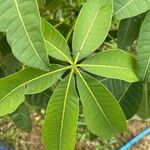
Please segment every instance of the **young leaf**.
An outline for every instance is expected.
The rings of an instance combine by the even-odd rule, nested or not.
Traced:
[[[150,50],[149,52],[150,46],[150,39],[149,41],[150,33],[150,11],[146,16],[146,17],[141,28],[138,44],[138,48],[137,52],[138,58],[138,70],[140,79],[145,82],[149,82],[150,80]]]
[[[140,29],[142,21],[142,15],[141,15],[139,16],[138,16],[130,18],[125,19],[121,21],[119,27],[117,37],[117,44],[118,48],[122,49],[127,50],[127,48],[133,44],[133,43],[137,38],[140,31]]]
[[[36,0],[1,0],[0,3],[0,22],[2,22],[0,25],[0,31],[5,32],[6,32],[7,38],[8,41],[12,49],[13,54],[15,55],[17,59],[18,59],[26,65],[44,70],[48,70],[49,62],[48,64],[48,59],[44,42],[41,30],[40,15],[39,17],[38,6]]]
[[[144,84],[143,95],[142,94],[142,99],[137,115],[138,113],[138,117],[139,116],[143,119],[148,119],[150,116],[150,108],[149,110],[150,106],[150,84]]]
[[[73,43],[72,48],[73,46],[73,52],[75,60],[75,62],[85,57],[86,57],[100,46],[106,37],[108,33],[110,27],[112,16],[113,7],[112,4],[112,0],[104,0],[106,1],[100,0],[89,0],[82,9],[78,17],[74,32],[73,37]]]
[[[60,150],[73,150],[74,148],[76,136],[76,129],[78,117],[78,102],[78,97],[76,92],[74,80],[72,76],[73,76],[73,72],[71,72],[71,74],[64,79],[58,86],[54,92],[50,100],[50,102],[47,109],[46,117],[43,130],[43,138],[45,145],[45,149]]]
[[[30,133],[32,128],[32,125],[29,111],[27,106],[23,103],[23,104],[20,105],[15,112],[10,115],[10,117],[14,122],[16,126],[22,129],[26,132]]]
[[[39,80],[43,80],[43,83],[46,83],[46,81],[49,82],[45,85],[49,84],[50,86],[53,82],[54,84],[54,80],[51,81],[51,76],[52,72],[54,76],[56,72],[55,71],[49,72],[43,71],[36,69],[31,68],[27,68],[15,74],[9,76],[5,78],[0,79],[0,113],[0,117],[10,113],[14,112],[19,105],[23,102],[25,98],[24,99],[25,89],[25,85],[35,81],[36,82],[39,78]],[[57,73],[60,71],[60,78],[63,73],[61,68]],[[63,68],[65,72],[66,69],[67,68]],[[37,86],[41,89],[40,85]],[[57,82],[57,77],[56,80]],[[50,79],[48,79],[49,77]],[[45,88],[44,86],[43,88]]]
[[[121,20],[122,19],[129,18],[134,16],[138,16],[137,15],[142,13],[145,12],[150,9],[150,0],[114,0],[114,15],[115,19]]]
[[[47,22],[45,21],[47,20],[42,19],[42,28],[45,40],[46,46],[48,52],[48,56],[49,55],[59,60],[71,62],[71,61],[70,51],[68,45],[65,39],[52,25]]]
[[[129,82],[134,82],[138,81],[138,79],[135,73],[136,63],[136,59],[133,57],[128,53],[121,50],[107,50],[109,51],[105,51],[97,53],[96,55],[88,58],[80,64],[78,66],[82,67],[85,70],[91,73],[101,76],[109,78],[113,78],[123,80]]]
[[[116,132],[126,130],[126,120],[124,115],[119,105],[116,100],[106,87],[95,79],[87,75],[88,74],[78,72],[79,76],[77,76],[77,85],[79,92],[80,97],[82,102],[83,108],[83,110],[87,124],[90,130],[95,134],[103,138],[109,138],[113,136]]]

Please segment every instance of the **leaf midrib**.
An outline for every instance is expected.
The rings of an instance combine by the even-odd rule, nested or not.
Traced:
[[[123,67],[114,66],[108,65],[98,65],[84,64],[80,64],[76,66],[83,67],[97,67],[106,68],[110,68],[121,69],[134,71],[134,69]]]
[[[74,69],[72,69],[70,74],[66,89],[64,100],[63,106],[63,110],[61,111],[63,111],[61,121],[61,126],[59,140],[59,150],[63,149],[61,148],[62,144],[62,137],[64,124],[64,120],[66,108],[67,99],[70,85],[73,73]]]
[[[68,67],[63,68],[50,72],[47,73],[42,75],[30,80],[23,83],[15,88],[6,95],[1,99],[0,98],[0,102],[1,102],[15,91],[21,87],[29,83],[41,78],[52,74],[54,73],[58,73],[57,72],[65,70],[70,68],[70,66]]]
[[[47,68],[48,68],[45,64],[41,58],[38,54],[35,48],[34,44],[33,44],[31,39],[30,36],[29,36],[26,28],[21,14],[17,0],[14,0],[15,2],[16,9],[18,13],[18,15],[19,17],[24,30],[28,40],[33,50],[43,65]]]
[[[102,4],[102,1],[98,8],[96,12],[95,16],[92,22],[86,35],[79,49],[79,51],[75,59],[75,63],[77,63],[78,59],[82,49],[83,48],[86,41],[89,35],[94,24],[100,9]]]
[[[66,55],[60,50],[55,46],[48,41],[46,40],[44,41],[47,43],[60,53],[70,64],[72,64],[71,60],[66,56],[68,55]]]
[[[122,103],[120,102],[124,99],[123,98],[128,91],[132,84],[129,84],[126,88],[121,96],[118,101],[118,103]]]
[[[97,105],[100,110],[100,111],[103,115],[106,120],[110,126],[114,131],[116,131],[118,130],[114,127],[113,126],[105,114],[102,108],[98,102],[96,98],[88,85],[84,78],[78,70],[77,71],[78,73],[83,82],[87,88],[91,95],[95,101]]]
[[[115,16],[116,15],[125,8],[130,4],[135,1],[133,0],[130,1],[117,11],[114,15]]]

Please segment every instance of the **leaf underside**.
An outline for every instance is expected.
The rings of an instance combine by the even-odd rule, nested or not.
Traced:
[[[145,12],[150,9],[150,0],[114,0],[114,18],[118,20],[119,20],[132,17],[142,13]]]
[[[41,28],[40,16],[38,10],[38,5],[36,1],[37,0],[30,0],[26,1],[22,0],[0,0],[0,23],[1,21],[0,27],[0,31],[5,32],[6,32],[8,43],[10,44],[13,53],[16,57],[18,59],[26,65],[29,66],[41,69],[42,70],[48,70],[48,68],[49,64],[46,50],[43,38]]]

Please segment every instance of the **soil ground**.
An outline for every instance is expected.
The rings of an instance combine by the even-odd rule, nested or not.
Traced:
[[[41,140],[41,129],[43,122],[43,117],[37,113],[33,113],[31,117],[32,117],[32,122],[33,126],[32,131],[30,134],[25,133],[16,128],[12,122],[10,120],[0,121],[0,140],[3,142],[8,141],[6,142],[14,144],[15,150],[44,150],[44,147]],[[150,127],[150,121],[143,121],[139,119],[136,117],[128,122],[128,131],[126,132],[121,133],[115,136],[115,137],[108,141],[103,141],[98,138],[93,138],[89,137],[89,133],[86,128],[84,131],[84,128],[79,129],[77,137],[78,141],[76,145],[76,149],[74,150],[115,150],[125,143],[130,139],[136,135],[145,128]],[[131,149],[133,150],[150,150],[150,135],[149,135],[142,140]]]

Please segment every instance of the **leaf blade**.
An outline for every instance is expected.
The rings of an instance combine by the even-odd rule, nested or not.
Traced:
[[[3,115],[9,114],[15,111],[19,105],[23,102],[25,98],[24,96],[26,93],[25,85],[38,79],[42,78],[43,82],[45,79],[44,77],[49,75],[50,72],[43,71],[36,69],[31,68],[27,68],[15,74],[9,76],[5,78],[0,79],[0,107],[2,107],[0,110],[0,116],[5,116]],[[49,79],[48,84],[51,85],[54,81],[53,79],[52,83]],[[61,76],[64,72],[60,72],[60,78]],[[43,87],[40,89],[44,90]],[[62,71],[64,71],[63,70],[59,70]],[[65,71],[65,67],[64,70]],[[55,75],[55,72],[54,73]],[[56,80],[57,82],[57,79]]]
[[[46,117],[43,130],[43,139],[46,147],[44,148],[48,149],[59,150],[63,149],[64,150],[68,150],[68,149],[72,150],[74,149],[75,139],[76,129],[78,114],[78,107],[77,94],[75,90],[74,79],[73,81],[72,74],[73,72],[68,76],[59,84],[51,98],[50,101],[48,108]],[[62,101],[62,93],[64,93],[63,96],[64,96]],[[53,122],[50,121],[53,120]],[[68,141],[69,138],[69,143]]]
[[[141,102],[138,112],[137,111],[138,116],[142,118],[143,119],[148,119],[150,116],[150,108],[149,110],[150,104],[149,98],[150,94],[150,91],[149,90],[150,84],[144,84],[143,87],[143,93]]]
[[[109,50],[107,51],[106,51],[98,53],[94,56],[90,57],[81,63],[82,64],[77,65],[81,67],[85,70],[91,73],[101,76],[105,77],[118,79],[123,80],[129,82],[135,82],[139,80],[136,75],[135,73],[136,61],[134,57],[133,57],[128,53],[121,50]]]
[[[114,0],[114,6],[115,6],[114,10],[115,8],[114,13],[114,17],[115,19],[119,19],[119,20],[132,17],[142,13],[145,12],[150,9],[150,1],[148,0],[124,0],[126,1],[118,0]]]
[[[150,45],[149,47],[150,43],[149,39],[150,33],[150,29],[149,25],[150,21],[150,12],[147,13],[149,14],[147,14],[145,19],[142,25],[140,33],[138,42],[137,55],[138,61],[138,65],[137,69],[139,74],[140,79],[145,82],[149,82],[150,80],[150,55],[149,51]]]
[[[11,120],[12,119],[16,126],[24,130],[25,132],[30,133],[31,131],[32,126],[31,121],[30,114],[27,106],[23,103],[23,104],[20,105],[15,112],[10,115]]]
[[[102,43],[106,37],[110,26],[113,8],[112,10],[112,1],[108,0],[102,1],[97,0],[91,1],[92,0],[88,1],[82,9],[77,20],[77,22],[74,30],[73,39],[73,44],[72,44],[74,56],[76,58],[75,62],[87,56],[98,48],[101,43],[102,45]]]
[[[12,51],[16,58],[25,64],[25,65],[41,69],[42,70],[48,70],[49,68],[48,69],[49,64],[45,46],[41,30],[41,26],[39,14],[38,9],[38,5],[36,1],[28,0],[29,1],[7,0],[1,0],[0,3],[0,7],[2,8],[0,12],[0,22],[4,22],[0,26],[0,31],[6,32],[8,42],[10,45],[12,49]]]
[[[82,103],[85,116],[87,124],[90,130],[95,134],[103,138],[109,138],[113,136],[117,131],[126,130],[126,124],[125,117],[119,105],[115,99],[109,91],[99,82],[95,79],[87,75],[88,74],[78,72],[79,76],[77,76],[77,84]],[[119,119],[119,123],[115,117],[116,115]],[[101,125],[101,128],[99,128],[99,125]],[[100,93],[99,91],[101,91],[101,95]],[[93,123],[94,121],[94,125]]]
[[[48,56],[49,55],[59,60],[71,62],[70,51],[67,43],[65,39],[51,24],[46,21],[47,20],[42,19],[42,28],[45,40],[46,46],[48,52]]]

